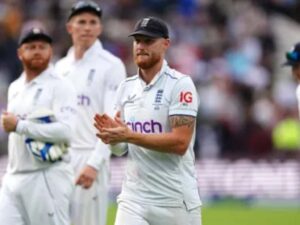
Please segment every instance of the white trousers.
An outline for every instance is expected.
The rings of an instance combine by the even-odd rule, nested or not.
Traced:
[[[165,207],[148,205],[144,204],[140,204],[135,202],[122,200],[124,201],[119,202],[118,207],[117,215],[116,216],[115,225],[201,225],[201,208],[199,207],[191,210],[187,210],[185,206],[179,207]]]
[[[104,162],[102,166],[98,173],[97,179],[89,189],[85,189],[80,186],[76,186],[72,199],[71,212],[72,225],[106,225],[107,210],[108,204],[108,183],[109,177],[108,162]],[[71,153],[71,163],[74,168],[76,179],[80,172],[86,164],[89,157],[90,157],[91,151],[76,151],[72,150]]]
[[[70,202],[74,186],[74,174],[72,168],[67,164],[62,162],[44,170],[20,174],[6,174],[3,179],[0,197],[0,223],[4,225],[66,225],[70,225]]]

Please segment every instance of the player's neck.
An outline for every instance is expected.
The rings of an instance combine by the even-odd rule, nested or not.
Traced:
[[[149,84],[155,76],[161,69],[162,67],[163,61],[161,61],[159,62],[152,67],[147,69],[144,69],[140,68],[140,75],[147,85],[148,84]]]
[[[76,45],[74,45],[74,52],[75,60],[79,60],[83,58],[84,54],[90,47],[91,46]]]
[[[26,81],[27,83],[31,81],[41,74],[44,70],[45,69],[35,70],[31,70],[24,68],[25,76]]]

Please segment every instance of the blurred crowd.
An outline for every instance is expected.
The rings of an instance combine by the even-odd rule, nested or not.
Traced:
[[[135,23],[139,18],[149,15],[161,17],[167,21],[170,27],[172,44],[167,56],[169,64],[180,71],[190,75],[196,84],[200,100],[199,116],[195,149],[196,156],[200,158],[215,157],[239,158],[246,157],[254,159],[280,157],[294,157],[296,152],[300,149],[300,125],[298,121],[298,110],[295,95],[296,84],[285,79],[279,79],[274,75],[277,62],[275,58],[277,47],[270,16],[273,11],[282,12],[300,5],[296,0],[257,1],[235,0],[103,0],[97,1],[103,9],[104,32],[100,39],[105,47],[124,61],[129,76],[135,73],[136,69],[132,60],[131,39],[127,37],[132,30]],[[71,42],[65,30],[65,24],[68,12],[75,0],[0,0],[0,110],[5,108],[7,86],[10,82],[18,77],[21,71],[21,67],[16,55],[18,36],[23,27],[41,23],[50,32],[54,39],[54,62],[65,54],[70,46]],[[6,135],[0,131],[0,143],[6,141]],[[2,148],[2,153],[6,153],[5,145],[1,144]],[[295,12],[295,21],[298,18]]]

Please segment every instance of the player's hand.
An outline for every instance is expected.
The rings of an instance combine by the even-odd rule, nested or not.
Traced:
[[[88,165],[83,168],[76,181],[76,185],[79,185],[86,189],[89,189],[92,185],[93,183],[96,179],[98,171],[94,168]]]
[[[105,128],[110,128],[117,127],[118,125],[118,123],[113,119],[106,114],[100,115],[101,114],[96,114],[94,117],[94,125],[97,129],[97,130],[101,132],[102,129]],[[116,117],[120,117],[120,114],[118,113],[117,112]]]
[[[1,125],[6,132],[12,132],[16,130],[17,122],[18,124],[18,119],[14,114],[4,111],[3,113],[2,111],[1,120]]]
[[[104,143],[113,145],[122,142],[127,142],[129,136],[132,131],[128,128],[126,124],[124,123],[123,122],[120,117],[115,117],[115,123],[119,125],[117,127],[109,128],[102,128],[100,132],[96,134]]]

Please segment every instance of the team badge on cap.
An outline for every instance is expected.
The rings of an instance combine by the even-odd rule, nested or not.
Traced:
[[[141,27],[146,27],[150,19],[148,18],[144,18],[141,23]]]

